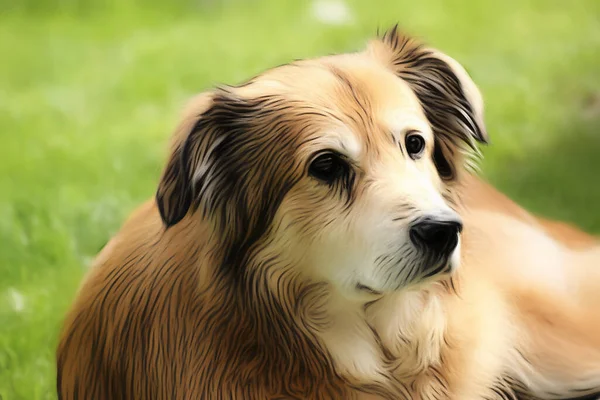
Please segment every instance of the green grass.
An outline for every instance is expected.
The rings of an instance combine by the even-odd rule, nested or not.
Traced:
[[[423,0],[349,1],[354,22],[341,26],[326,25],[313,18],[309,2],[209,0],[164,2],[120,1],[99,2],[26,0],[9,4],[0,1],[0,247],[0,400],[54,398],[54,349],[62,317],[89,262],[134,207],[153,194],[166,152],[167,140],[186,98],[217,83],[238,83],[264,69],[297,58],[359,49],[371,34],[396,22],[462,61],[480,86],[486,99],[487,125],[494,144],[485,149],[484,174],[502,189],[535,212],[574,222],[591,231],[600,233],[600,3],[596,0],[474,1]]]

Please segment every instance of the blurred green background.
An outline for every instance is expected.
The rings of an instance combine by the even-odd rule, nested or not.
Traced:
[[[462,62],[482,89],[486,102],[487,123],[493,144],[484,150],[483,175],[532,211],[576,223],[591,232],[600,233],[600,0],[480,1],[419,0],[327,1],[193,0],[151,1],[0,0],[0,400],[55,398],[54,352],[59,325],[89,262],[135,206],[153,194],[165,158],[168,138],[183,104],[192,95],[217,83],[238,83],[264,69],[294,59],[360,49],[370,36],[396,22]]]

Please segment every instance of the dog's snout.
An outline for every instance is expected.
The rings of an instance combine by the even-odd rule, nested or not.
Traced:
[[[462,230],[462,221],[457,217],[449,217],[445,218],[435,217],[426,217],[420,219],[413,224],[410,229],[410,237],[412,242],[417,246],[427,251],[431,251],[442,254],[449,254],[455,249],[458,243],[459,234]]]

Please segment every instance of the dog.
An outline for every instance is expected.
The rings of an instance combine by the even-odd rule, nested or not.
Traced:
[[[454,59],[392,28],[359,52],[298,61],[266,71],[242,85],[218,87],[192,100],[173,136],[172,149],[154,199],[139,207],[102,251],[85,278],[65,322],[57,353],[57,386],[59,399],[463,399],[563,399],[590,396],[600,391],[600,242],[572,226],[532,215],[475,175],[479,144],[487,143],[481,94],[463,67]]]

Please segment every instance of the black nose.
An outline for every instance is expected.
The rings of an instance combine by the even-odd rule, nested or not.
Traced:
[[[433,217],[425,217],[415,222],[410,229],[410,238],[413,243],[424,250],[446,255],[450,254],[457,246],[459,234],[462,230],[462,223],[458,217],[443,218]]]

